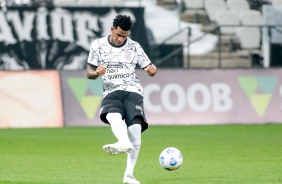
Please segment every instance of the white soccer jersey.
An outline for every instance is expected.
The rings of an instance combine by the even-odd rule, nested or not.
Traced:
[[[143,69],[151,63],[145,52],[143,50],[139,43],[127,38],[125,42],[122,46],[115,46],[111,45],[109,41],[109,37],[104,37],[93,41],[91,46],[87,63],[93,67],[98,67],[99,65],[103,65],[107,67],[106,73],[102,76],[103,86],[103,96],[105,96],[111,92],[118,90],[122,90],[126,91],[135,92],[143,96],[143,88],[140,83],[140,82],[135,73],[135,68],[137,64]]]

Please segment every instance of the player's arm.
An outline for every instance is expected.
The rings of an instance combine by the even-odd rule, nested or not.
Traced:
[[[99,76],[104,75],[106,71],[106,67],[102,66],[104,65],[100,65],[97,67],[96,68],[93,64],[92,66],[89,64],[87,64],[87,77],[88,79],[92,79],[94,80],[98,78]]]
[[[146,71],[149,76],[153,76],[157,73],[157,69],[155,65],[153,64],[152,63],[146,54],[143,49],[138,42],[136,45],[137,59],[139,66],[145,71]]]
[[[101,65],[99,65],[99,61],[98,48],[97,50],[98,45],[97,41],[93,41],[90,48],[89,55],[87,61],[87,78],[95,80],[96,79],[100,76],[106,73],[106,67]]]
[[[155,65],[151,64],[150,64],[143,69],[146,71],[149,76],[153,76],[157,73],[157,69]]]

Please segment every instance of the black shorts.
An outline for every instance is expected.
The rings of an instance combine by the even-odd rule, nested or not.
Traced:
[[[100,111],[100,119],[105,123],[109,124],[109,123],[106,118],[107,113],[111,113],[116,112],[120,113],[122,115],[122,119],[126,121],[127,127],[128,127],[132,125],[132,121],[135,117],[140,118],[141,122],[142,132],[146,130],[148,128],[148,124],[145,117],[143,105],[143,96],[137,93],[119,90],[107,94],[104,98],[103,98]]]

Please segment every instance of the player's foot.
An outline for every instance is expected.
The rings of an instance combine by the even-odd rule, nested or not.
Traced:
[[[128,142],[116,142],[118,143],[104,145],[102,148],[105,152],[109,154],[114,155],[122,153],[129,153],[133,152],[134,148],[132,144],[130,142],[126,143]]]
[[[139,184],[141,183],[132,176],[133,175],[124,175],[123,182],[125,184]]]

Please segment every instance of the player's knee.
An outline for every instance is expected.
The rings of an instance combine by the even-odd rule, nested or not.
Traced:
[[[129,133],[136,134],[140,134],[141,136],[141,130],[142,128],[140,124],[134,124],[128,127]]]
[[[122,117],[120,113],[108,113],[106,116],[106,118],[109,122],[117,120],[122,120]]]
[[[133,125],[137,124],[142,125],[143,117],[139,116],[135,116],[133,120],[131,121],[131,125]]]

